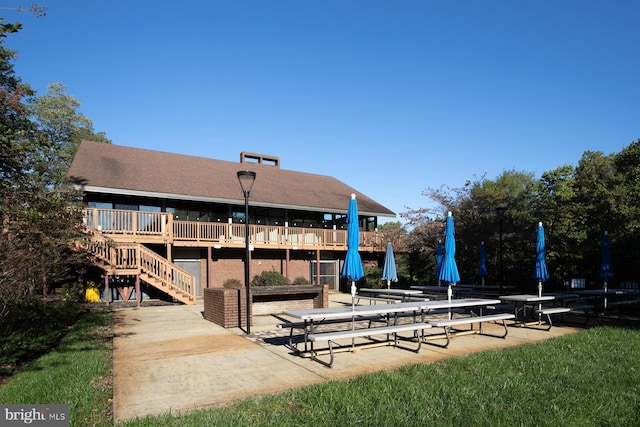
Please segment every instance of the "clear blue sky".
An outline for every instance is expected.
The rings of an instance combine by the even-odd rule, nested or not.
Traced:
[[[283,168],[333,176],[350,185],[397,213],[430,205],[421,192],[428,187],[457,186],[484,174],[491,180],[507,169],[540,174],[564,164],[576,165],[585,150],[617,152],[640,136],[640,0],[464,0],[453,2],[423,0],[379,1],[332,0],[136,1],[39,0],[49,9],[43,18],[1,10],[6,22],[22,21],[24,30],[7,38],[6,46],[19,51],[15,72],[43,95],[49,82],[61,82],[81,103],[81,111],[116,144],[235,161],[243,151],[279,156]],[[20,6],[17,0],[4,5]]]

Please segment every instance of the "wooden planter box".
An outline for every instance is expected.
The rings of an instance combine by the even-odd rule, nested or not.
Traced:
[[[328,307],[328,285],[312,286],[291,285],[282,287],[251,287],[252,299],[251,316],[277,314],[286,310],[299,309],[322,308]],[[204,318],[226,328],[246,326],[246,305],[245,288],[206,288],[204,292]]]

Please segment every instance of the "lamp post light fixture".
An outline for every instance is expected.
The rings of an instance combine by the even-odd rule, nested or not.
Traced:
[[[244,217],[245,225],[245,261],[244,270],[245,282],[246,304],[246,332],[248,336],[250,334],[251,318],[251,299],[249,269],[250,254],[249,233],[249,206],[248,202],[250,193],[256,178],[256,173],[252,171],[238,171],[237,176],[244,195],[245,203],[245,213]]]
[[[499,266],[498,283],[501,289],[503,285],[503,222],[504,214],[507,209],[506,205],[502,204],[496,208],[499,216]]]

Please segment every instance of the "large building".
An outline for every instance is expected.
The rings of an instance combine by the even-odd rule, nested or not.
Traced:
[[[111,298],[129,298],[133,282],[150,290],[157,289],[185,303],[193,302],[206,287],[219,287],[231,278],[244,282],[245,238],[245,198],[236,172],[247,170],[255,172],[256,178],[249,196],[250,277],[266,270],[276,270],[292,280],[301,276],[313,284],[328,284],[331,289],[341,289],[340,269],[346,252],[346,214],[351,195],[356,194],[359,209],[360,251],[364,262],[380,262],[387,243],[377,229],[378,217],[396,217],[392,211],[337,179],[327,176],[283,169],[278,157],[241,153],[239,163],[148,150],[86,141],[82,141],[68,173],[67,180],[83,190],[86,205],[85,222],[91,232],[92,246],[104,273],[104,283],[122,284],[121,289],[111,290]]]

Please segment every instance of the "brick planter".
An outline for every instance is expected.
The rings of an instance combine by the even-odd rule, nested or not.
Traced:
[[[328,285],[320,286],[296,286],[274,287],[252,287],[252,315],[264,315],[281,313],[286,310],[294,309],[323,308],[328,307]],[[245,288],[206,288],[204,292],[204,318],[225,328],[246,326],[246,305]]]

